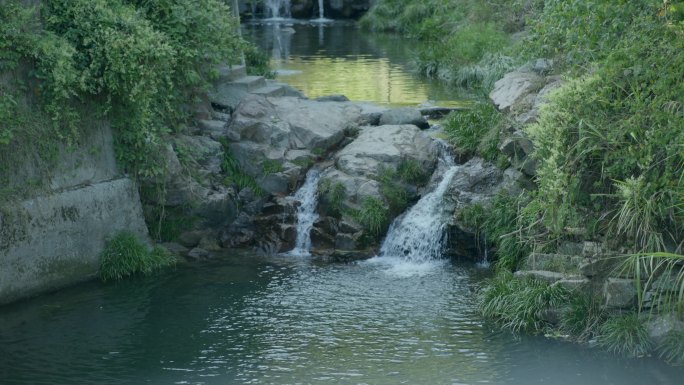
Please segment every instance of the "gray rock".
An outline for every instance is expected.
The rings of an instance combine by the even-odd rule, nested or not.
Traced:
[[[340,250],[354,250],[358,249],[357,237],[349,234],[340,233],[335,236],[335,249]]]
[[[646,323],[646,326],[650,337],[656,344],[660,344],[666,335],[671,332],[684,332],[684,319],[675,313],[668,313],[670,314],[659,315]]]
[[[341,220],[338,225],[339,231],[345,233],[354,234],[359,232],[363,229],[361,225],[358,224],[348,220]]]
[[[172,242],[166,242],[159,245],[162,247],[170,253],[177,256],[184,257],[186,256],[190,249],[178,243]]]
[[[489,97],[500,111],[508,112],[512,106],[519,102],[526,96],[540,89],[544,81],[539,75],[531,72],[523,72],[515,71],[507,74],[501,79],[495,83],[494,90],[490,93]]]
[[[557,272],[567,274],[579,274],[579,265],[583,262],[583,257],[579,256],[556,254],[532,253],[527,258],[524,265],[524,269],[529,270],[544,270]]]
[[[190,231],[187,231],[180,234],[178,238],[178,242],[183,246],[189,248],[193,248],[197,246],[205,235],[204,231],[200,230],[194,230]]]
[[[554,62],[552,59],[548,59],[540,58],[535,61],[533,67],[532,66],[533,71],[540,75],[544,75],[550,72],[553,66]]]
[[[531,277],[548,283],[553,284],[566,278],[566,274],[548,271],[524,270],[520,270],[513,273],[517,277]]]
[[[200,136],[195,136],[179,135],[173,138],[174,144],[175,152],[189,158],[198,164],[210,173],[217,174],[221,172],[221,165],[224,154],[222,144],[208,137]]]
[[[400,108],[389,110],[383,113],[378,124],[383,125],[414,125],[422,129],[428,129],[430,126],[426,119],[424,118],[419,109],[411,108]]]
[[[605,301],[605,306],[611,308],[628,308],[634,305],[636,296],[636,292],[634,280],[630,279],[610,278],[604,283],[603,294]]]
[[[605,276],[609,274],[615,265],[616,261],[613,259],[601,257],[592,257],[590,258],[585,258],[579,267],[581,274],[589,278]]]
[[[228,135],[227,128],[227,122],[220,120],[200,120],[198,123],[202,135],[209,136],[215,140],[226,137]]]
[[[350,99],[344,95],[338,94],[339,95],[334,95],[322,96],[315,99],[315,101],[322,102],[346,102],[350,101]]]
[[[198,247],[191,249],[188,253],[186,257],[189,259],[194,260],[202,260],[210,258],[211,254],[208,251]]]
[[[277,173],[271,174],[265,176],[258,181],[259,186],[265,191],[272,194],[287,194],[289,191],[289,180],[288,176],[282,173]]]
[[[572,277],[568,278],[564,278],[554,283],[554,285],[558,285],[571,292],[574,292],[586,289],[590,282],[588,279],[581,277]]]

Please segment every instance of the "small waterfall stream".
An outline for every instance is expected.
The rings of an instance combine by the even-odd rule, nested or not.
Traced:
[[[442,199],[459,166],[455,165],[451,159],[444,158],[445,165],[448,169],[435,189],[423,197],[407,212],[402,216],[398,217],[392,224],[380,252],[380,257],[398,258],[406,262],[419,263],[436,260],[441,258],[446,242],[446,227]]]
[[[316,212],[318,197],[318,184],[321,172],[313,167],[307,174],[305,182],[299,190],[294,194],[294,199],[301,203],[297,211],[297,237],[294,249],[286,254],[293,256],[310,256],[311,240],[310,234],[314,223],[319,216]]]
[[[269,16],[271,19],[290,18],[290,0],[266,0],[265,4],[267,9],[269,12]]]

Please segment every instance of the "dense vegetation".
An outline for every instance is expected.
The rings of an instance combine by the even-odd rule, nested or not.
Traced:
[[[129,171],[140,177],[154,177],[164,172],[162,163],[158,161],[163,136],[181,128],[191,112],[192,103],[216,74],[218,64],[236,62],[242,43],[237,33],[237,24],[227,6],[221,0],[113,0],[56,0],[44,1],[39,8],[27,7],[17,0],[7,0],[0,9],[0,69],[3,73],[20,72],[31,67],[31,75],[2,82],[0,109],[3,124],[0,128],[0,146],[8,146],[25,139],[26,132],[38,131],[43,142],[54,140],[70,143],[77,143],[84,125],[79,124],[87,111],[96,110],[100,116],[110,119],[116,131],[118,161]],[[42,109],[52,124],[24,131],[25,123],[30,122],[31,108]],[[35,100],[22,100],[18,93],[28,87]]]
[[[466,154],[478,154],[504,167],[495,149],[503,126],[524,130],[534,143],[538,166],[535,181],[538,188],[519,197],[498,196],[489,207],[475,206],[460,213],[461,219],[487,236],[497,249],[499,274],[483,291],[482,313],[503,321],[514,329],[543,330],[547,327],[537,316],[555,302],[565,303],[560,325],[562,332],[582,341],[598,336],[599,344],[615,352],[640,355],[651,349],[643,324],[646,314],[606,314],[592,297],[570,299],[542,284],[514,277],[508,272],[515,271],[532,250],[553,253],[563,241],[592,240],[604,243],[611,249],[631,256],[621,264],[620,275],[635,276],[641,309],[646,292],[663,297],[652,311],[663,314],[673,310],[682,312],[684,297],[660,290],[653,281],[664,274],[671,276],[674,287],[684,290],[682,260],[684,240],[684,84],[680,79],[684,69],[684,3],[670,0],[590,1],[534,0],[486,1],[384,1],[380,1],[363,22],[368,29],[395,31],[426,40],[428,48],[420,54],[419,67],[424,73],[488,92],[503,73],[536,58],[553,59],[552,74],[564,76],[564,85],[550,96],[536,123],[523,127],[494,111],[487,103],[478,104],[472,111],[450,119],[445,123],[447,137]],[[682,360],[682,337],[672,335],[657,349],[670,361]]]

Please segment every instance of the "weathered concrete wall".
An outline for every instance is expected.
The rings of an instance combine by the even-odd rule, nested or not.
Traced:
[[[142,216],[142,209],[135,184],[127,178],[122,178],[23,201],[13,206],[0,209],[0,305],[43,292],[52,290],[92,278],[99,268],[99,256],[107,239],[123,229],[146,236],[147,229]]]

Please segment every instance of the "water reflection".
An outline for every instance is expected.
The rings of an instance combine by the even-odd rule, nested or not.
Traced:
[[[412,60],[417,51],[417,43],[397,36],[364,33],[355,24],[337,22],[333,23],[249,23],[244,26],[244,35],[270,53],[273,65],[279,74],[278,78],[300,89],[312,98],[334,94],[343,94],[356,101],[368,101],[392,105],[417,105],[429,100],[437,101],[441,104],[458,105],[470,98],[443,84],[416,76],[411,70]]]

